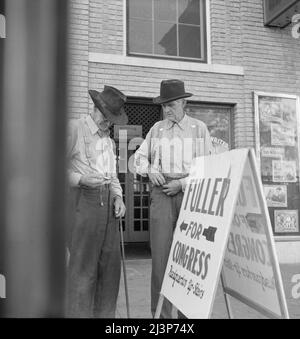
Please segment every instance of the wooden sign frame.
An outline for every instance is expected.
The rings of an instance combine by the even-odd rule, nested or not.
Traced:
[[[221,278],[221,281],[225,299],[226,306],[229,318],[233,318],[234,316],[230,302],[230,296],[238,300],[244,304],[254,309],[265,316],[271,318],[288,319],[289,317],[283,286],[279,265],[276,252],[275,244],[266,201],[263,190],[263,187],[260,178],[255,155],[253,149],[249,149],[243,167],[243,171],[241,174],[241,179],[243,175],[248,158],[256,189],[257,196],[259,201],[261,212],[266,222],[265,231],[270,259],[270,263],[273,269],[276,290],[278,299],[278,303],[280,310],[280,315],[275,313],[243,295],[242,295],[229,286],[225,278],[224,271],[222,274],[223,264],[219,267],[217,274],[216,286],[212,287],[214,291],[209,307],[209,318],[211,317],[212,309],[216,295],[217,285]],[[232,223],[236,208],[237,200],[239,194],[239,190],[235,195],[233,212],[229,218],[230,224],[228,227],[226,242],[227,242],[230,231],[232,227]],[[160,314],[165,296],[161,293],[154,318],[158,318]],[[224,262],[226,249],[226,246],[222,254],[220,253],[222,263]],[[168,275],[165,273],[164,282]],[[176,241],[175,236],[172,242]],[[242,186],[240,182],[238,187]],[[177,223],[177,227],[179,227],[179,223]],[[179,310],[184,313],[182,309]],[[167,273],[168,265],[166,271]]]

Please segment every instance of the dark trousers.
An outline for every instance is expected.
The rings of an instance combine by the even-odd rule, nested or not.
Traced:
[[[168,196],[162,192],[162,188],[154,186],[151,192],[150,219],[150,239],[152,259],[151,290],[151,311],[153,316],[154,316],[158,302],[160,292],[166,267],[171,246],[173,238],[173,234],[179,214],[183,197],[183,193],[181,192],[172,197]],[[160,317],[169,319],[172,318],[172,305],[165,297]]]
[[[70,230],[69,237],[69,243],[70,259],[68,268],[67,291],[67,316],[72,317],[80,317],[115,318],[116,305],[119,290],[121,262],[120,251],[120,240],[118,226],[118,221],[113,214],[113,202],[110,196],[109,188],[105,186],[102,192],[98,190],[78,189],[76,193],[75,203],[76,213],[74,223]],[[102,200],[103,206],[99,205]]]

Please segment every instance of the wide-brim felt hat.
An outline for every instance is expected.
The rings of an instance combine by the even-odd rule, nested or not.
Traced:
[[[183,98],[191,97],[193,94],[186,92],[185,91],[184,82],[180,80],[174,79],[170,80],[164,80],[161,82],[160,91],[160,96],[153,99],[153,102],[157,104],[161,104],[166,103],[177,100]]]
[[[89,90],[89,94],[93,101],[95,106],[102,112],[106,119],[114,124],[121,125],[126,125],[128,122],[128,118],[126,114],[124,109],[124,105],[127,99],[127,98],[122,92],[115,88],[110,86],[105,86],[103,92],[99,92],[95,90]]]

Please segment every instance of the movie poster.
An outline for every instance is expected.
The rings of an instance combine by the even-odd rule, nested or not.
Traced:
[[[285,153],[285,149],[284,148],[276,147],[262,147],[261,150],[261,155],[262,157],[271,158],[276,158],[283,159]]]
[[[264,191],[268,207],[279,207],[286,208],[287,206],[287,186],[283,185],[264,185]]]
[[[294,233],[299,232],[298,215],[298,210],[275,210],[275,231],[279,233]]]
[[[275,146],[295,146],[295,141],[296,137],[295,132],[295,128],[293,127],[288,127],[278,124],[271,124],[271,144]]]
[[[272,167],[272,158],[271,158],[265,157],[267,158],[261,158],[261,173],[263,180],[263,181],[272,183],[270,182],[274,181],[272,180],[273,176]]]
[[[281,121],[283,117],[283,114],[281,109],[280,108],[280,104],[279,102],[261,101],[260,100],[259,107],[261,119],[261,120],[266,122],[275,121]]]
[[[255,114],[255,120],[256,128],[255,132],[256,140],[256,149],[259,162],[262,182],[273,228],[275,235],[285,236],[293,232],[300,236],[300,231],[298,226],[300,199],[300,188],[299,175],[300,161],[299,156],[300,152],[299,147],[299,120],[300,112],[299,97],[291,95],[254,92]]]
[[[296,162],[294,161],[289,161],[274,160],[272,161],[273,177],[273,182],[297,182],[296,173]]]

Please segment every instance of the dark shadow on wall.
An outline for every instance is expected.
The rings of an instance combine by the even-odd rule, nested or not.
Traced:
[[[3,124],[3,113],[2,115],[3,109],[3,74],[4,60],[3,62],[4,54],[4,45],[5,39],[0,38],[0,145],[4,145],[3,144],[3,138],[2,128]],[[0,207],[1,205],[0,212],[0,275],[4,273],[4,212],[5,208],[4,203],[5,202],[3,194],[0,194]],[[4,316],[4,305],[5,299],[0,297],[0,317]],[[0,15],[5,15],[5,0],[0,0]],[[3,187],[4,181],[3,166],[0,165],[0,187]],[[4,163],[3,162],[3,154],[1,150],[1,146],[0,147],[0,164]]]
[[[5,301],[0,299],[1,315],[7,317],[64,317],[65,255],[65,170],[66,166],[65,153],[67,109],[66,104],[67,93],[66,82],[67,50],[67,0],[7,0],[5,4],[6,18],[6,32],[5,47],[1,40],[0,57],[1,82],[0,95],[1,102],[0,121],[0,178],[1,182],[0,235],[0,271],[5,275],[7,288]],[[2,7],[5,1],[0,0]]]

